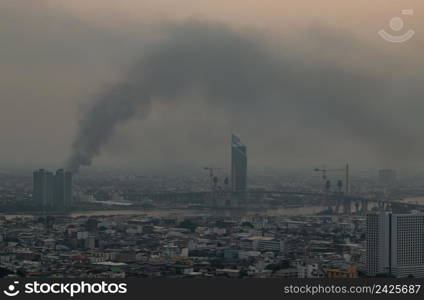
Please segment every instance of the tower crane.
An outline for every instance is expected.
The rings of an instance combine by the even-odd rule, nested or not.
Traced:
[[[324,185],[324,186],[328,186],[329,189],[330,185],[329,187],[330,184],[329,181],[327,179],[327,172],[334,172],[341,171],[345,172],[345,195],[348,195],[350,191],[349,172],[349,166],[347,163],[346,166],[343,168],[331,169],[327,169],[325,166],[321,168],[315,168],[314,171],[323,173],[322,174],[322,177]],[[338,187],[341,188],[340,183]]]
[[[323,173],[322,174],[322,177],[323,181],[327,180],[327,172],[340,171],[345,171],[345,168],[333,169],[328,169],[324,166],[323,168],[315,168],[314,171],[319,172]]]
[[[344,171],[345,173],[345,181],[346,179],[345,186],[345,194],[348,195],[349,191],[349,166],[350,165],[346,164],[345,168],[329,169],[328,169],[324,166],[321,168],[315,168],[314,171],[317,172],[321,172],[322,176],[323,184],[323,188],[324,202],[328,204],[328,193],[330,189],[331,184],[329,180],[327,180],[327,173],[330,172]],[[339,180],[338,185],[339,191],[341,191],[342,186],[342,182],[340,181]]]

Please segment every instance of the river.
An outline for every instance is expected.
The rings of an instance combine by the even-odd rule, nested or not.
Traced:
[[[229,209],[228,210],[222,209],[197,210],[187,209],[186,210],[180,209],[166,209],[158,210],[160,209],[148,210],[105,210],[83,211],[77,211],[70,213],[70,217],[93,216],[102,216],[125,215],[137,215],[163,217],[170,217],[209,216],[216,216],[231,217],[247,215],[256,215],[254,214],[273,216],[289,216],[312,215],[318,213],[326,208],[323,206],[304,206],[306,207],[285,208],[281,208],[257,210]],[[25,214],[0,214],[8,219],[12,219],[18,217],[37,217],[37,215]]]

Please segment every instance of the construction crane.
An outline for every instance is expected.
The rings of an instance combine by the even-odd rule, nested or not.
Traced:
[[[338,171],[345,171],[345,169],[344,168],[336,169],[326,169],[325,165],[323,168],[315,168],[314,171],[319,172],[323,173],[322,174],[322,178],[324,182],[327,178],[327,172]]]
[[[315,168],[314,171],[317,172],[321,172],[322,176],[323,184],[323,189],[324,201],[327,205],[328,203],[328,193],[330,189],[331,184],[329,180],[327,180],[327,173],[330,172],[344,171],[345,173],[345,181],[346,179],[345,186],[345,194],[347,195],[349,192],[349,166],[347,163],[345,167],[346,168],[328,169],[325,166],[321,168]],[[342,186],[342,182],[340,181],[339,180],[338,185],[339,191],[341,191]]]
[[[323,168],[315,168],[314,171],[323,173],[322,174],[322,178],[325,186],[326,184],[327,186],[327,172],[331,172],[344,171],[345,173],[345,195],[348,195],[350,192],[350,185],[349,170],[349,166],[347,163],[346,166],[343,168],[332,169],[328,169],[324,166]]]

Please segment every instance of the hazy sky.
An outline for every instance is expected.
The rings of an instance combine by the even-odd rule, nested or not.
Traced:
[[[142,117],[143,109],[127,122],[120,122],[109,139],[100,148],[100,156],[94,159],[94,165],[137,166],[144,168],[171,166],[229,166],[229,136],[232,130],[248,145],[250,166],[280,168],[302,166],[337,165],[347,161],[359,167],[390,167],[423,165],[422,158],[424,151],[422,111],[424,107],[423,67],[424,31],[424,3],[420,0],[366,0],[226,1],[196,0],[27,0],[0,0],[0,165],[60,166],[68,159],[78,128],[78,121],[85,118],[84,111],[115,84],[129,81],[137,86],[146,76],[153,92],[148,116]],[[400,15],[405,22],[403,33],[411,27],[417,34],[407,42],[399,44],[387,43],[376,34],[382,27],[393,34],[388,25],[391,18]],[[204,54],[212,57],[210,64],[190,59],[187,53]],[[194,75],[203,71],[211,74],[198,81]],[[414,15],[401,15],[401,9],[414,9]],[[258,51],[257,56],[244,56]]]

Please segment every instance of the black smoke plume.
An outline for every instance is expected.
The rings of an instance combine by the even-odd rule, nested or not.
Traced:
[[[116,127],[142,112],[147,117],[152,99],[168,99],[168,101],[178,101],[191,89],[197,89],[206,101],[229,111],[244,113],[255,112],[257,117],[251,117],[251,122],[261,122],[257,116],[265,117],[267,113],[279,110],[283,116],[287,106],[308,120],[322,121],[342,127],[378,148],[394,151],[395,147],[385,138],[389,136],[400,144],[410,144],[411,137],[403,132],[379,109],[378,104],[385,95],[386,83],[359,72],[350,71],[336,65],[317,61],[306,61],[302,55],[289,50],[281,52],[276,51],[263,40],[252,34],[237,32],[224,25],[193,21],[165,28],[163,38],[144,52],[121,82],[104,91],[93,102],[80,121],[78,131],[72,147],[72,154],[68,162],[68,168],[77,173],[81,165],[88,167],[113,135]]]

